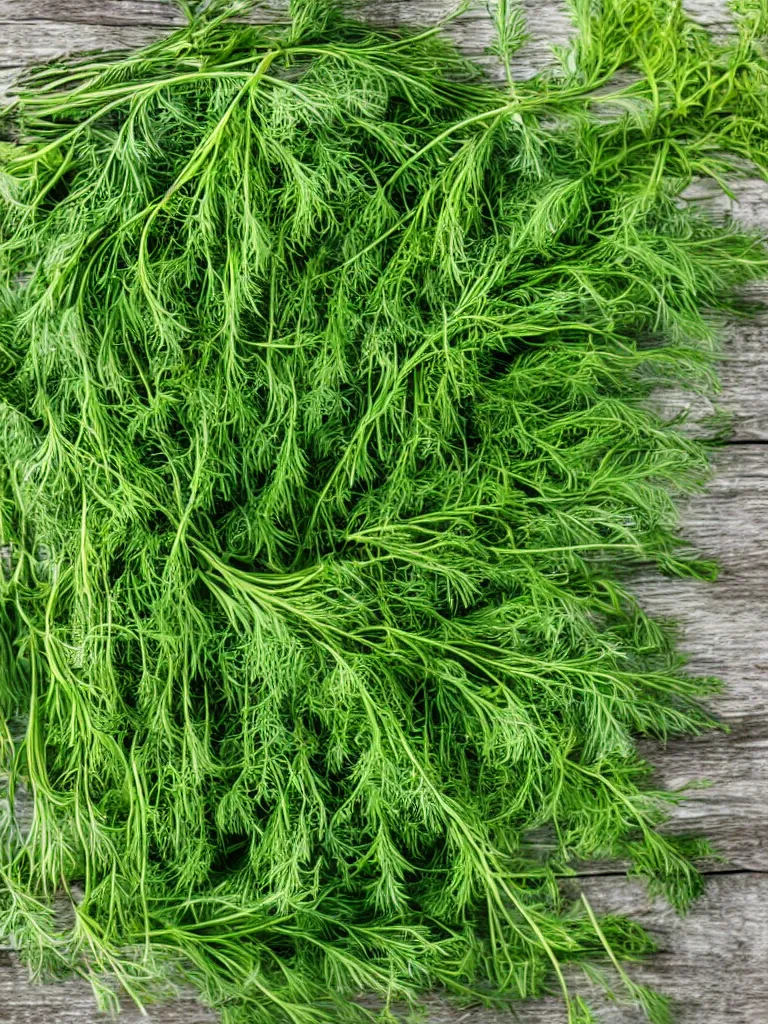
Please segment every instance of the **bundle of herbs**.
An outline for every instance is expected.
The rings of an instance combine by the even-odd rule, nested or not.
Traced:
[[[677,501],[707,481],[709,449],[651,411],[650,393],[666,385],[713,390],[718,322],[741,311],[735,289],[768,269],[761,242],[680,199],[692,180],[768,171],[764,0],[737,0],[733,40],[717,44],[671,0],[572,0],[574,39],[547,74],[516,82],[511,59],[526,37],[517,8],[494,7],[502,85],[463,58],[437,30],[375,30],[324,0],[296,0],[287,20],[263,27],[238,19],[252,4],[187,5],[188,25],[140,52],[62,60],[27,73],[3,116],[0,182],[0,545],[0,719],[6,799],[0,856],[0,926],[37,975],[86,975],[106,1008],[123,992],[142,1006],[190,982],[226,1022],[355,1020],[438,990],[459,1001],[500,1005],[561,987],[572,1024],[596,1019],[569,979],[582,972],[617,998],[638,1002],[654,1023],[669,1019],[667,1001],[633,982],[622,964],[653,948],[638,924],[597,914],[559,883],[579,859],[620,858],[681,911],[701,889],[696,864],[707,843],[672,837],[660,827],[677,795],[654,788],[636,740],[699,732],[713,723],[700,703],[717,684],[686,674],[670,628],[648,616],[631,593],[633,568],[705,579],[714,571],[677,537]]]

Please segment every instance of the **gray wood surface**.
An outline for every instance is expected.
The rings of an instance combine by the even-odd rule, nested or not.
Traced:
[[[665,785],[678,786],[702,777],[712,781],[709,789],[694,791],[688,803],[677,810],[671,828],[682,831],[700,831],[712,837],[727,861],[709,866],[709,891],[687,919],[679,919],[663,904],[649,902],[640,887],[621,878],[621,865],[596,865],[574,882],[599,910],[628,912],[645,923],[658,938],[661,952],[633,971],[635,977],[665,990],[676,1000],[678,1024],[768,1024],[768,635],[768,561],[763,553],[768,545],[768,312],[747,323],[730,325],[726,332],[720,403],[733,417],[733,441],[718,454],[718,474],[708,494],[693,499],[685,511],[686,534],[705,552],[719,558],[724,570],[716,585],[657,579],[639,579],[637,586],[649,609],[679,621],[694,670],[721,676],[728,687],[716,707],[731,731],[669,744],[665,750],[649,747],[648,753]],[[77,49],[133,47],[156,37],[181,21],[172,4],[157,0],[0,0],[0,98],[20,66]],[[0,1023],[5,1024],[93,1024],[106,1019],[96,1011],[87,985],[76,981],[45,987],[32,987],[10,951],[0,949]],[[568,39],[569,22],[564,3],[554,0],[524,0],[533,37],[516,61],[518,74],[529,74],[546,62],[550,45]],[[363,5],[366,16],[380,22],[432,23],[452,9],[454,0],[378,0]],[[768,188],[755,179],[740,183],[736,205],[712,199],[713,208],[763,232],[768,231]],[[482,0],[449,29],[465,51],[481,58],[491,33]],[[150,1012],[151,1024],[209,1024],[214,1018],[189,996]],[[689,12],[719,35],[729,31],[726,0],[685,0]],[[437,1001],[430,1006],[429,1024],[500,1024],[499,1017],[480,1010],[457,1014]],[[713,409],[712,402],[680,393],[658,398],[667,410],[688,410],[694,430]],[[519,1009],[521,1024],[564,1024],[555,998]],[[614,1005],[605,1009],[604,1024],[638,1024],[637,1013]],[[144,1017],[127,1007],[119,1024],[137,1024]],[[768,303],[768,286],[754,292]],[[706,188],[692,191],[706,202]]]

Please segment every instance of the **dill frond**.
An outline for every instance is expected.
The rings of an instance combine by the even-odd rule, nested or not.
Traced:
[[[0,744],[8,810],[0,825],[0,924],[38,977],[74,972],[90,979],[102,1006],[115,1008],[118,989],[142,1006],[190,982],[226,1022],[316,1024],[370,1016],[356,994],[414,1005],[428,990],[496,1006],[561,987],[572,1024],[595,1019],[567,979],[575,970],[640,1005],[654,1024],[669,1020],[666,1000],[634,983],[623,965],[654,948],[633,921],[603,917],[557,887],[578,861],[619,857],[681,911],[698,895],[704,842],[670,837],[661,826],[678,795],[655,788],[635,741],[701,732],[715,724],[704,703],[718,683],[687,675],[670,626],[648,617],[631,592],[633,568],[706,579],[715,571],[678,537],[678,501],[706,484],[710,450],[652,412],[646,399],[659,387],[716,388],[717,318],[738,309],[734,289],[768,271],[764,244],[732,224],[716,225],[680,197],[692,180],[768,171],[763,0],[735,2],[738,35],[722,45],[686,18],[677,0],[572,0],[577,35],[550,72],[515,82],[511,58],[526,32],[512,2],[494,9],[506,82],[494,85],[435,31],[381,31],[320,0],[293,3],[289,22],[262,27],[231,19],[250,4],[185,4],[189,24],[137,53],[80,56],[28,71],[3,117],[0,156]],[[30,820],[14,811],[24,791],[33,798]]]

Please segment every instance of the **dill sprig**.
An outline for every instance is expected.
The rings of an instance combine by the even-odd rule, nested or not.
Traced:
[[[526,34],[516,6],[494,9],[505,83],[493,84],[434,30],[386,31],[359,23],[325,0],[294,2],[289,21],[265,27],[231,19],[251,4],[187,4],[188,25],[137,53],[80,56],[28,71],[4,117],[0,172],[0,546],[0,718],[8,811],[2,821],[0,924],[37,976],[75,972],[90,979],[103,1007],[116,1008],[118,989],[142,1005],[190,982],[226,1022],[312,1024],[370,1016],[358,993],[409,1005],[434,988],[457,1000],[499,1005],[561,987],[572,1024],[595,1019],[567,979],[577,968],[659,1024],[670,1014],[664,998],[633,983],[622,964],[654,948],[638,924],[597,914],[558,886],[577,861],[619,857],[681,911],[699,893],[705,841],[675,838],[660,828],[679,795],[655,787],[635,740],[701,732],[715,724],[702,703],[718,683],[687,675],[670,626],[648,617],[631,592],[634,567],[705,579],[715,571],[678,537],[678,502],[708,480],[708,448],[652,413],[647,397],[661,386],[714,389],[718,318],[740,311],[736,288],[768,270],[764,245],[732,224],[718,225],[680,198],[695,177],[720,182],[768,169],[764,0],[737,0],[735,38],[717,44],[671,0],[571,0],[577,35],[546,74],[515,82],[513,56]],[[24,791],[32,795],[31,818],[16,809]]]

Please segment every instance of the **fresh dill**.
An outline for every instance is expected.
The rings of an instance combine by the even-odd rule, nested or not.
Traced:
[[[720,44],[686,17],[678,0],[571,0],[576,35],[549,72],[516,82],[513,58],[526,29],[512,2],[494,8],[505,82],[494,84],[436,31],[373,29],[325,0],[296,0],[288,21],[266,27],[231,19],[251,4],[187,4],[188,25],[136,53],[78,56],[27,72],[0,125],[0,732],[7,809],[0,825],[0,926],[38,977],[74,972],[90,979],[102,1006],[116,1008],[118,991],[143,1005],[189,983],[230,1024],[323,1024],[371,1016],[358,993],[412,1006],[433,989],[459,1001],[501,1005],[561,988],[571,1024],[596,1019],[569,979],[578,972],[642,1006],[653,1024],[669,1020],[666,999],[634,983],[622,965],[654,947],[637,923],[596,913],[558,884],[578,861],[618,857],[681,911],[700,892],[705,841],[675,838],[660,828],[678,795],[654,787],[635,740],[698,733],[714,724],[703,703],[718,683],[687,675],[670,627],[647,616],[631,592],[633,568],[708,579],[715,571],[678,537],[678,502],[708,480],[709,449],[651,411],[648,396],[665,385],[714,390],[718,318],[740,312],[737,287],[768,271],[761,239],[711,220],[680,197],[692,180],[768,171],[766,2],[733,2],[736,35]],[[31,818],[16,811],[24,791],[32,796]]]

